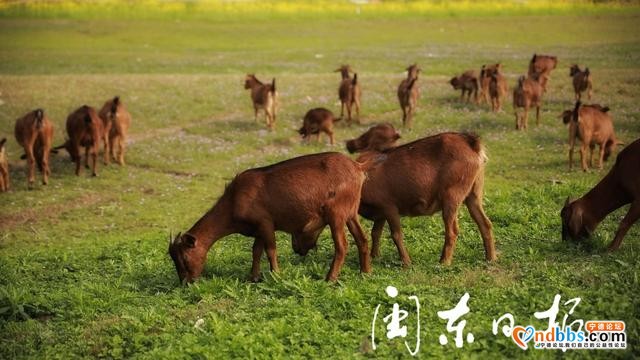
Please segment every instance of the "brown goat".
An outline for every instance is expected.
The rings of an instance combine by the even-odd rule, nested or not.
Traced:
[[[9,190],[10,186],[9,170],[9,166],[7,157],[6,152],[6,138],[0,139],[0,192],[5,192]]]
[[[616,140],[612,118],[608,113],[609,107],[603,107],[597,104],[588,105],[584,105],[579,101],[577,101],[573,110],[565,110],[561,115],[564,124],[569,124],[569,169],[572,169],[573,163],[573,153],[576,139],[582,140],[582,144],[580,149],[581,163],[583,171],[587,171],[587,148],[590,149],[589,167],[593,167],[593,151],[596,145],[599,145],[599,157],[598,168],[602,169],[603,165],[603,161],[606,161],[615,149],[616,145],[623,144]]]
[[[98,114],[103,122],[104,130],[104,163],[109,164],[110,156],[121,165],[125,164],[124,156],[126,148],[126,140],[128,131],[131,121],[131,117],[124,104],[118,96],[105,102]],[[116,153],[116,145],[117,147],[117,156]]]
[[[501,62],[495,64],[487,65],[483,65],[480,72],[479,82],[480,90],[480,101],[489,104],[490,102],[489,88],[492,75],[496,72],[501,72],[502,68]]]
[[[334,139],[333,124],[337,120],[331,111],[325,108],[315,108],[308,111],[305,116],[303,121],[303,125],[298,131],[300,135],[302,135],[303,140],[308,140],[312,134],[316,134],[316,140],[319,142],[321,132],[324,132],[329,138],[331,145],[334,145]]]
[[[536,109],[536,125],[539,125],[539,119],[543,90],[541,84],[535,78],[520,76],[517,84],[513,92],[513,108],[515,116],[515,126],[516,130],[527,129],[528,125],[528,113],[530,108],[535,107]],[[518,113],[518,108],[524,108],[524,113],[521,117]]]
[[[313,247],[318,236],[326,225],[330,226],[335,248],[335,255],[326,279],[336,280],[345,259],[347,244],[344,229],[345,224],[355,240],[359,253],[361,271],[367,273],[371,271],[366,237],[360,225],[357,212],[366,168],[340,153],[321,153],[294,158],[266,167],[247,170],[238,175],[226,188],[221,198],[187,233],[178,235],[169,245],[169,252],[175,264],[180,280],[190,282],[200,275],[204,267],[208,250],[220,238],[236,233],[254,237],[251,280],[258,281],[260,273],[260,259],[265,248],[270,263],[271,271],[278,271],[275,231],[280,230],[292,234],[292,245],[295,252],[304,255]]]
[[[85,147],[85,167],[89,168],[89,155],[91,155],[91,162],[92,176],[97,176],[96,168],[100,142],[103,137],[103,123],[94,108],[86,105],[82,105],[67,117],[66,126],[67,133],[69,138],[63,145],[56,147],[56,149],[65,148],[69,153],[76,166],[75,173],[78,177],[80,173],[81,151],[81,147]]]
[[[573,84],[575,95],[575,100],[581,100],[581,92],[587,91],[588,98],[590,101],[592,94],[592,80],[590,75],[590,71],[587,66],[583,72],[576,63],[570,67],[570,75],[573,80]]]
[[[558,61],[556,56],[546,55],[542,55],[534,54],[529,63],[528,76],[538,79],[540,82],[544,92],[546,92],[547,83],[550,77],[551,71],[555,69]]]
[[[491,100],[492,110],[494,112],[498,112],[502,110],[502,100],[506,95],[508,90],[507,86],[507,82],[504,76],[498,71],[494,71],[490,76],[489,87],[489,95]]]
[[[452,86],[454,90],[461,90],[461,96],[460,100],[464,102],[465,93],[467,93],[467,102],[469,102],[473,93],[475,103],[478,103],[479,80],[474,70],[468,70],[461,75],[456,77],[451,78],[449,82]]]
[[[496,260],[491,222],[486,216],[482,206],[485,163],[487,159],[479,138],[474,135],[458,133],[444,133],[424,138],[407,144],[378,153],[369,152],[361,155],[358,161],[365,161],[372,156],[378,161],[367,173],[367,179],[363,187],[359,213],[366,218],[373,221],[371,256],[379,256],[380,238],[385,222],[389,224],[391,234],[404,265],[410,264],[410,258],[404,246],[400,217],[431,215],[441,210],[445,227],[445,242],[440,259],[441,263],[450,265],[458,234],[458,210],[461,204],[465,203],[473,219],[477,224],[484,242],[486,260]]]
[[[415,112],[420,91],[417,85],[418,75],[421,70],[416,63],[407,67],[407,78],[402,80],[397,89],[397,94],[402,112],[403,112],[403,125],[411,129],[413,115]]]
[[[578,240],[589,236],[606,216],[623,205],[631,203],[629,210],[619,225],[613,240],[608,247],[610,251],[618,250],[628,230],[640,217],[640,169],[638,165],[640,161],[640,138],[622,150],[617,156],[615,164],[603,179],[591,190],[578,200],[572,201],[567,199],[561,212],[562,224],[562,236],[563,240],[570,238]]]
[[[258,111],[262,108],[265,112],[265,119],[268,128],[272,130],[275,126],[277,106],[277,95],[275,83],[275,78],[273,78],[271,84],[264,84],[253,74],[246,74],[245,81],[244,89],[251,89],[251,97],[254,109],[254,119],[257,123]]]
[[[355,105],[355,109],[358,123],[360,122],[359,114],[360,108],[361,91],[356,72],[351,79],[349,74],[353,72],[349,65],[342,65],[341,67],[335,70],[335,72],[340,72],[342,79],[338,91],[341,104],[341,111],[340,118],[343,119],[345,106],[347,111],[347,124],[351,125],[352,117],[352,109]]]
[[[25,150],[25,154],[28,164],[28,186],[32,187],[35,180],[35,166],[37,165],[43,176],[43,185],[48,184],[48,179],[50,174],[49,159],[53,138],[54,128],[52,123],[42,109],[37,109],[16,120],[14,133],[17,141]]]
[[[395,147],[397,140],[401,137],[391,124],[386,123],[384,124],[379,124],[372,127],[355,139],[348,140],[346,143],[347,150],[351,153],[357,152],[374,151],[382,152],[383,151]]]

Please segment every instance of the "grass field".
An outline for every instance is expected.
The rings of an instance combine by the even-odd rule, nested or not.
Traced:
[[[389,284],[398,287],[400,306],[411,311],[410,295],[417,295],[421,303],[421,358],[516,358],[525,355],[509,338],[491,333],[492,321],[509,311],[520,325],[547,326],[532,313],[549,309],[555,294],[563,295],[558,322],[569,309],[563,302],[576,296],[583,299],[570,319],[627,321],[627,351],[567,351],[568,358],[633,358],[640,355],[640,316],[639,283],[640,223],[631,228],[620,250],[611,254],[605,251],[628,205],[607,217],[587,244],[564,243],[560,238],[560,210],[567,196],[580,196],[593,187],[612,165],[586,173],[567,170],[567,131],[557,115],[572,106],[573,92],[567,68],[573,63],[590,66],[594,80],[594,101],[611,107],[618,137],[627,144],[640,137],[640,48],[639,11],[632,9],[614,11],[500,16],[374,17],[253,18],[240,15],[216,21],[175,17],[128,19],[111,17],[30,16],[8,12],[0,16],[0,137],[8,136],[13,190],[0,196],[0,358],[138,357],[243,358],[392,358],[409,356],[401,339],[386,340],[381,319],[376,327],[378,348],[373,352],[368,339],[374,310],[379,303],[386,316],[393,302],[383,291]],[[303,259],[292,252],[288,235],[278,234],[280,273],[271,275],[263,259],[263,282],[248,283],[252,239],[233,234],[212,247],[203,277],[193,285],[181,287],[167,249],[169,232],[185,231],[210,208],[237,172],[299,155],[323,151],[344,151],[343,143],[377,122],[390,121],[399,128],[401,116],[395,93],[406,66],[416,61],[423,68],[422,95],[412,131],[401,130],[403,142],[443,131],[469,130],[480,134],[488,150],[484,208],[493,223],[499,260],[486,264],[481,237],[465,208],[460,211],[460,234],[452,266],[437,264],[444,239],[441,217],[403,219],[405,242],[414,264],[403,270],[387,229],[383,236],[382,257],[373,261],[373,274],[361,276],[354,245],[336,285],[323,282],[334,250],[328,229],[321,236],[318,249]],[[55,144],[63,142],[66,115],[84,103],[97,106],[118,93],[133,116],[126,167],[99,165],[97,178],[73,176],[73,165],[63,153],[53,157],[51,184],[27,191],[26,166],[12,133],[15,119],[36,107],[43,107],[56,124]],[[541,124],[516,133],[509,99],[503,113],[493,114],[484,106],[462,104],[447,82],[451,76],[484,63],[501,61],[512,87],[534,52],[556,54],[560,60],[544,99]],[[336,92],[340,77],[332,70],[347,62],[358,72],[363,89],[362,126],[337,126],[338,145],[301,144],[296,132],[305,111],[320,105],[339,112]],[[249,96],[242,86],[246,72],[255,72],[260,79],[277,78],[281,103],[276,132],[254,122]],[[470,296],[465,333],[472,332],[476,341],[457,349],[436,312],[453,308],[466,291]],[[556,358],[564,353],[529,349],[529,357]],[[409,338],[415,335],[413,311],[409,318]],[[438,336],[448,334],[449,345],[440,346]]]

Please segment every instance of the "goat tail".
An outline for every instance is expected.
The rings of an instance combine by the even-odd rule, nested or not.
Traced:
[[[7,140],[6,136],[4,139],[3,137],[0,141],[0,149],[3,148]]]
[[[44,116],[44,113],[42,109],[39,108],[34,111],[35,121],[36,128],[38,129],[42,128]]]
[[[477,153],[479,157],[480,163],[486,163],[488,160],[484,146],[478,134],[472,133],[468,133],[466,132],[461,134],[461,135],[473,151]]]
[[[573,112],[572,120],[576,122],[578,121],[579,113],[580,106],[582,105],[581,101],[579,99],[577,102],[576,100],[575,106]]]
[[[354,76],[352,80],[352,85],[356,85],[357,83],[358,74],[356,73],[354,73]]]
[[[271,92],[275,94],[276,90],[276,80],[274,77],[272,80],[271,88]]]
[[[608,112],[610,109],[608,106],[604,106],[606,107],[601,108],[601,111],[604,113]]]
[[[584,73],[585,73],[585,77],[588,78],[589,78],[590,74],[590,71],[588,67],[586,67]]]

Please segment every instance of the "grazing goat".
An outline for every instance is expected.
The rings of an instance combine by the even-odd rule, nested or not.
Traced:
[[[124,156],[126,148],[126,140],[128,131],[131,121],[131,117],[124,104],[118,96],[105,102],[98,114],[103,122],[104,130],[104,163],[109,164],[110,157],[121,165],[125,164]],[[116,153],[116,145],[117,147],[117,156]]]
[[[590,75],[590,71],[587,66],[583,72],[576,63],[570,67],[570,75],[573,80],[573,84],[575,95],[575,100],[581,100],[581,93],[587,90],[587,96],[590,101],[592,94],[592,80]]]
[[[501,72],[502,68],[501,62],[495,64],[487,65],[483,65],[480,72],[479,82],[480,90],[480,101],[488,104],[490,103],[489,92],[489,88],[492,75],[497,72]]]
[[[557,65],[557,57],[549,55],[542,55],[534,54],[529,63],[528,76],[535,78],[539,80],[543,89],[543,92],[546,92],[547,83],[550,77],[551,71],[555,69]]]
[[[618,250],[628,230],[640,217],[640,166],[640,138],[622,150],[617,156],[615,164],[603,179],[591,190],[578,200],[571,201],[568,197],[561,212],[562,224],[562,236],[563,240],[570,238],[577,240],[588,237],[606,216],[623,205],[631,203],[629,210],[620,223],[613,239],[608,248],[611,251]]]
[[[416,63],[407,67],[407,78],[402,80],[397,89],[397,94],[402,112],[403,112],[403,125],[411,129],[413,115],[415,112],[420,91],[418,85],[417,86],[418,75],[421,70]]]
[[[564,124],[569,124],[569,168],[571,171],[573,164],[573,155],[576,139],[582,140],[582,144],[580,149],[581,163],[583,171],[587,171],[587,148],[590,148],[589,166],[593,168],[593,151],[596,145],[599,145],[599,157],[598,168],[602,169],[604,160],[605,162],[613,152],[617,145],[623,145],[616,140],[613,123],[612,119],[608,112],[610,108],[601,106],[597,104],[588,105],[584,105],[579,101],[577,101],[573,110],[565,110],[561,115]]]
[[[358,82],[357,73],[355,73],[352,79],[348,73],[354,73],[349,65],[342,65],[341,67],[335,70],[335,72],[340,72],[342,79],[338,91],[341,104],[341,111],[340,118],[343,119],[345,106],[347,111],[347,124],[351,125],[352,117],[352,109],[355,105],[355,108],[358,124],[360,121],[359,115],[360,107],[361,90]]]
[[[535,78],[520,76],[517,85],[513,92],[513,108],[515,116],[515,126],[516,130],[527,129],[528,125],[528,113],[530,108],[535,107],[536,109],[536,125],[539,125],[539,119],[543,90],[541,84]],[[524,108],[524,113],[521,117],[518,112],[518,108]]]
[[[333,125],[336,119],[331,111],[325,108],[315,108],[308,111],[305,116],[303,121],[303,125],[298,131],[300,135],[302,135],[303,140],[308,140],[309,137],[314,134],[316,135],[316,140],[319,142],[321,132],[324,132],[329,138],[331,145],[334,145],[334,138]]]
[[[502,100],[506,95],[508,90],[507,86],[507,82],[504,76],[500,73],[498,69],[492,73],[490,77],[489,88],[489,95],[491,99],[492,111],[494,112],[498,112],[502,110]]]
[[[258,80],[254,74],[246,74],[245,83],[244,87],[251,90],[251,97],[254,109],[254,119],[257,123],[258,111],[262,108],[265,112],[265,118],[267,126],[270,130],[274,130],[276,118],[277,95],[274,77],[271,84],[264,84],[259,80]]]
[[[464,102],[465,93],[467,93],[467,102],[470,102],[471,95],[473,94],[475,103],[478,103],[479,80],[474,70],[468,70],[461,75],[456,77],[451,78],[450,83],[454,90],[461,90],[461,96],[460,100]]]
[[[347,244],[344,229],[345,224],[355,240],[359,253],[361,271],[367,273],[371,271],[366,237],[360,225],[357,212],[367,165],[359,164],[340,153],[321,153],[294,158],[266,167],[247,170],[238,175],[226,188],[222,196],[213,207],[184,234],[180,234],[170,243],[169,253],[174,262],[181,281],[191,282],[200,275],[204,267],[208,250],[220,238],[236,233],[254,237],[251,280],[258,281],[260,273],[260,259],[265,248],[272,272],[278,270],[275,231],[280,230],[292,234],[292,245],[295,252],[304,256],[315,244],[318,236],[328,223],[330,227],[335,247],[335,255],[326,279],[331,281],[336,280],[345,259]]]
[[[66,126],[67,133],[69,137],[63,145],[56,147],[56,149],[65,148],[69,153],[76,166],[75,173],[78,177],[80,173],[81,151],[81,147],[85,147],[85,167],[89,168],[89,154],[91,157],[91,162],[92,176],[97,176],[96,167],[100,141],[103,137],[103,123],[94,108],[86,105],[82,105],[67,117]]]
[[[37,109],[16,120],[14,132],[16,140],[25,149],[25,157],[28,163],[28,185],[31,189],[35,180],[35,168],[36,164],[42,173],[43,179],[42,181],[44,185],[48,184],[48,179],[50,175],[49,158],[53,139],[54,129],[53,125],[42,109]]]
[[[9,170],[9,166],[7,157],[5,144],[7,139],[5,138],[0,140],[0,192],[5,192],[9,190],[10,186]]]
[[[496,259],[491,221],[486,217],[482,206],[485,163],[487,159],[479,138],[474,135],[459,133],[444,133],[428,137],[378,153],[370,152],[362,154],[358,161],[366,161],[373,156],[377,163],[367,171],[367,178],[363,187],[359,213],[374,222],[372,232],[372,257],[379,256],[380,238],[385,222],[389,224],[391,234],[404,265],[410,265],[410,258],[404,246],[400,217],[431,215],[441,210],[445,227],[445,242],[440,259],[441,263],[450,265],[458,234],[458,210],[461,204],[465,203],[472,218],[476,223],[483,239],[486,259],[490,261]]]
[[[401,137],[391,124],[386,123],[384,124],[379,124],[372,127],[356,139],[348,140],[346,143],[347,150],[351,153],[357,152],[376,151],[381,152],[396,146],[396,142]]]

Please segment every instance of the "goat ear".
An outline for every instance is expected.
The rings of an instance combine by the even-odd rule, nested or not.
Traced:
[[[194,248],[196,243],[196,239],[193,235],[186,233],[184,234],[183,234],[181,238],[181,242],[186,246],[190,248]]]

